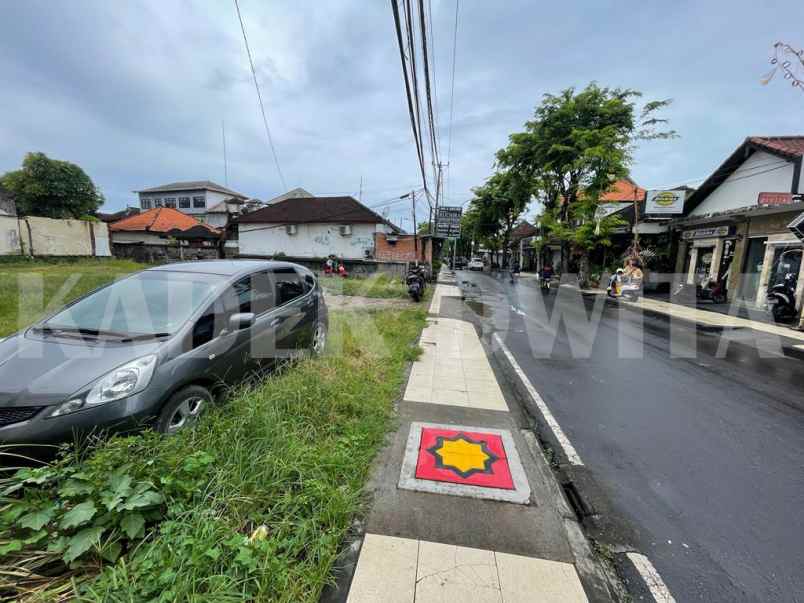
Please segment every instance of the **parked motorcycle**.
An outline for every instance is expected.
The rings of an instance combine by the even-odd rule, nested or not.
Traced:
[[[414,265],[409,268],[406,279],[406,283],[408,287],[408,292],[412,299],[417,302],[423,297],[426,284],[426,276],[423,267],[419,265]]]
[[[726,276],[724,275],[717,279],[707,279],[702,282],[694,286],[694,297],[698,300],[709,301],[720,304],[727,302],[727,297]],[[680,283],[672,293],[672,297],[686,301],[690,303],[693,301],[693,286],[685,283]]]
[[[796,316],[796,301],[795,294],[797,282],[797,277],[792,273],[788,272],[781,281],[772,287],[767,295],[767,303],[775,322],[787,322],[793,320]]]

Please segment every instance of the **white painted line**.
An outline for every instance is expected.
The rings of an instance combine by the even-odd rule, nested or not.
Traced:
[[[563,450],[568,460],[571,464],[580,466],[584,465],[577,452],[563,431],[544,401],[520,366],[517,362],[513,355],[504,343],[498,333],[494,333],[494,338],[500,346],[517,375],[520,379],[542,414],[544,418]]]
[[[675,599],[651,562],[645,555],[635,552],[628,552],[626,554],[645,582],[651,593],[654,599],[658,603],[675,603]]]
[[[804,345],[794,345],[793,347],[796,349],[804,351]]]

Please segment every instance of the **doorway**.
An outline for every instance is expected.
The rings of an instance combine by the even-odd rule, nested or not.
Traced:
[[[758,290],[764,259],[767,237],[749,238],[743,270],[742,281],[740,287],[740,297],[745,300],[753,302],[755,301]]]

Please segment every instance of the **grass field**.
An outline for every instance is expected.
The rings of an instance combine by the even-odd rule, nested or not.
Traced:
[[[352,277],[345,279],[335,276],[323,276],[319,279],[326,292],[332,295],[341,295],[360,296],[376,298],[408,298],[407,287],[402,278],[395,278],[385,274],[378,274],[367,277]]]
[[[54,466],[25,471],[0,483],[0,599],[31,601],[77,600],[88,601],[317,601],[350,526],[364,503],[363,489],[373,459],[391,424],[393,403],[402,389],[406,365],[420,354],[416,342],[427,317],[423,309],[408,309],[367,313],[332,312],[328,353],[320,358],[304,360],[254,386],[235,392],[227,403],[204,416],[196,429],[167,438],[150,433],[113,439],[88,452],[71,452]]]
[[[55,310],[67,302],[109,282],[122,275],[145,268],[145,266],[128,260],[104,259],[82,259],[74,261],[47,262],[39,260],[8,262],[0,262],[0,338],[8,335],[34,322],[43,315]]]

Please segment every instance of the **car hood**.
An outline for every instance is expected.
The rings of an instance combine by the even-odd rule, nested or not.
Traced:
[[[59,403],[113,369],[131,360],[156,351],[160,346],[160,342],[150,342],[133,345],[100,343],[94,344],[66,338],[19,334],[0,341],[0,407],[29,406],[47,406]]]

